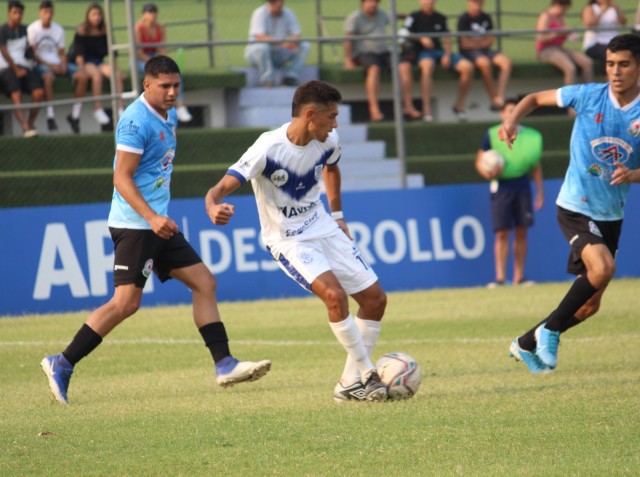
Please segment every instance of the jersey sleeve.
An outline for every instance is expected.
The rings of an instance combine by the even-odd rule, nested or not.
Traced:
[[[266,147],[263,140],[264,134],[242,155],[240,159],[227,170],[227,174],[236,178],[243,184],[252,179],[260,175],[264,169],[266,164]]]
[[[582,104],[582,99],[589,96],[586,85],[569,85],[559,88],[557,91],[557,106],[563,108],[571,107],[578,111],[579,111]]]
[[[329,134],[329,139],[333,145],[333,152],[329,157],[326,162],[327,165],[334,165],[338,163],[341,157],[341,145],[340,141],[339,136],[336,129]]]
[[[145,144],[148,133],[146,128],[144,122],[137,119],[130,115],[125,115],[118,123],[116,134],[116,150],[120,150],[142,155],[145,149]]]

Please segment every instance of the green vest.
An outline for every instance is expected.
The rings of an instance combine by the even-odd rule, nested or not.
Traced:
[[[499,124],[488,129],[491,148],[497,151],[504,157],[505,164],[499,179],[510,179],[519,178],[528,174],[541,160],[543,146],[543,142],[541,133],[534,129],[527,127],[520,127],[516,140],[512,145],[512,149],[509,149],[505,142],[499,140],[497,132],[500,126]]]

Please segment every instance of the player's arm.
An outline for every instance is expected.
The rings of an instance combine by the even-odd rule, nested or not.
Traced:
[[[342,210],[341,193],[341,175],[339,167],[336,163],[335,165],[327,165],[323,170],[323,178],[325,186],[325,191],[331,215],[340,227],[350,239],[352,239],[345,221]]]
[[[532,93],[524,97],[515,107],[510,117],[503,122],[498,131],[498,135],[499,139],[505,142],[510,148],[517,136],[518,125],[521,119],[526,116],[539,107],[544,106],[557,106],[557,89],[553,89]]]
[[[178,226],[171,218],[157,214],[149,205],[143,197],[134,180],[133,177],[140,163],[141,155],[123,150],[117,150],[117,156],[113,180],[114,186],[118,192],[133,209],[148,222],[154,232],[163,239],[167,239],[179,232]]]
[[[208,216],[215,225],[223,225],[227,224],[234,213],[234,205],[223,202],[225,198],[239,188],[242,184],[237,178],[227,173],[217,184],[208,191],[205,197],[205,206]]]

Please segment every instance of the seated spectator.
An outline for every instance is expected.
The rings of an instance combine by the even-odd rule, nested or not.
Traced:
[[[68,63],[71,68],[83,69],[92,82],[92,93],[94,97],[102,96],[103,82],[103,77],[110,78],[111,74],[111,66],[104,61],[108,53],[107,36],[103,10],[99,4],[93,3],[86,10],[85,21],[77,27],[73,42],[68,53]],[[103,108],[101,101],[97,100],[94,103],[94,117],[99,125],[107,125],[112,121]],[[119,94],[123,91],[123,77],[117,69],[116,65],[116,90]],[[118,101],[119,113],[122,114],[123,109],[122,102]]]
[[[46,101],[54,100],[53,84],[56,77],[69,75],[75,84],[74,95],[78,99],[84,97],[88,86],[88,78],[82,69],[68,68],[65,50],[65,34],[63,28],[57,23],[52,21],[54,12],[53,1],[46,0],[41,2],[39,9],[39,19],[30,24],[27,28],[28,42],[34,53],[34,59],[36,63],[35,71],[41,76],[44,82],[44,96]],[[77,102],[72,107],[71,114],[67,115],[67,120],[73,132],[80,133],[79,119],[83,102]],[[58,131],[53,106],[47,106],[47,126],[49,131]]]
[[[266,4],[254,10],[251,18],[249,30],[249,41],[277,41],[268,43],[257,43],[249,44],[245,50],[245,59],[259,71],[261,85],[269,87],[275,85],[275,73],[274,68],[285,67],[283,83],[289,86],[294,86],[298,85],[301,72],[306,59],[310,52],[311,46],[310,42],[298,41],[301,37],[301,30],[295,13],[290,9],[284,7],[284,0],[267,0]]]
[[[452,42],[450,37],[425,37],[405,42],[399,67],[399,73],[403,97],[403,112],[407,118],[417,119],[421,117],[426,122],[433,122],[431,111],[431,98],[433,82],[432,77],[437,65],[446,70],[455,71],[459,76],[459,88],[457,97],[452,109],[459,121],[466,121],[465,100],[473,78],[474,65],[459,54],[452,52]],[[440,33],[449,32],[446,17],[440,13],[434,10],[435,0],[420,0],[421,9],[410,14],[405,20],[404,27],[409,34]],[[418,112],[413,105],[413,73],[412,68],[413,64],[418,64],[421,74],[422,113]]]
[[[388,44],[384,39],[371,38],[354,40],[348,39],[344,42],[344,69],[353,69],[359,66],[365,69],[365,88],[368,104],[370,119],[373,123],[384,120],[379,104],[380,77],[383,70],[390,68],[390,52]],[[379,8],[380,0],[361,0],[361,8],[348,16],[344,24],[345,36],[380,36],[387,34],[387,27],[390,23],[390,18],[388,14]]]
[[[158,9],[154,3],[147,3],[143,5],[142,15],[135,28],[136,41],[137,45],[144,45],[150,43],[161,43],[165,42],[165,28],[157,21]],[[146,62],[151,58],[159,54],[163,55],[167,55],[166,48],[145,46],[137,49],[137,64],[139,73],[143,73]],[[179,121],[184,122],[191,122],[192,116],[184,104],[184,97],[183,84],[181,84],[179,95],[176,102],[176,111]]]
[[[504,102],[506,90],[511,75],[512,61],[504,54],[491,48],[496,37],[485,34],[493,29],[491,16],[482,10],[484,0],[467,0],[467,11],[458,18],[458,32],[473,32],[474,36],[462,36],[458,39],[460,52],[463,56],[473,63],[480,72],[482,77],[483,83],[491,101],[490,109],[494,111],[500,111]],[[492,66],[496,66],[499,70],[497,84],[495,88],[492,72]]]
[[[611,0],[590,0],[582,11],[582,21],[585,28],[613,28],[601,31],[589,30],[585,32],[583,42],[583,50],[585,54],[594,60],[604,62],[606,61],[606,51],[609,41],[619,34],[616,28],[627,24],[627,20],[620,6]]]
[[[17,107],[22,103],[22,93],[30,93],[35,104],[42,101],[44,93],[41,79],[30,67],[30,61],[27,57],[28,46],[26,25],[21,24],[25,6],[19,1],[8,1],[8,21],[0,27],[0,87]],[[36,137],[38,133],[34,126],[39,109],[33,107],[29,112],[27,121],[21,109],[15,109],[14,114],[23,130],[24,137]]]
[[[542,62],[549,63],[561,70],[564,76],[564,85],[577,83],[576,66],[581,70],[584,82],[588,83],[593,81],[592,60],[582,53],[568,49],[563,46],[569,35],[566,33],[565,14],[571,6],[571,0],[552,0],[550,7],[539,15],[536,29],[542,33],[537,33],[535,46],[538,58]],[[561,30],[557,32],[552,30]]]

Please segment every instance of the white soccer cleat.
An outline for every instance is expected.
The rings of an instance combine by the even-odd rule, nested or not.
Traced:
[[[266,375],[269,371],[271,366],[271,360],[262,360],[257,362],[243,361],[238,361],[234,368],[228,373],[219,375],[215,378],[218,384],[223,387],[230,387],[239,383],[255,381]]]

